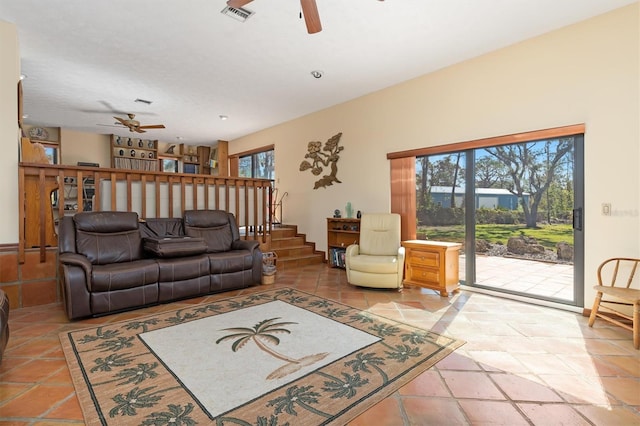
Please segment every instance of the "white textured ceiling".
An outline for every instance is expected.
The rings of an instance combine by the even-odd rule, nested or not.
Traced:
[[[307,33],[297,0],[256,0],[245,7],[256,13],[243,24],[220,13],[226,0],[0,0],[0,20],[17,24],[22,73],[28,76],[23,83],[25,123],[68,128],[84,132],[128,135],[127,129],[112,126],[114,111],[135,113],[142,124],[165,124],[167,129],[147,131],[145,137],[196,144],[233,139],[331,106],[514,43],[632,3],[638,0],[385,0],[317,0],[323,31],[312,36]],[[322,79],[311,77],[311,70],[323,70]],[[136,97],[152,101],[151,106],[135,102]],[[218,115],[230,117],[222,122]]]

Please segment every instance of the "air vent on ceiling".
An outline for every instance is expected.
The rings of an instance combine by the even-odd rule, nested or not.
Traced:
[[[221,12],[223,14],[241,22],[244,22],[256,12],[254,12],[244,8],[238,8],[232,7],[227,5]]]

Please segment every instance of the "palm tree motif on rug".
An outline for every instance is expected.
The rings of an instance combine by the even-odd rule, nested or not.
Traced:
[[[254,342],[260,350],[287,363],[275,370],[266,377],[267,380],[279,379],[299,371],[301,368],[315,364],[329,355],[329,352],[320,353],[309,355],[299,358],[293,358],[280,353],[268,345],[278,346],[281,340],[275,335],[283,333],[291,334],[291,331],[283,327],[289,325],[298,324],[295,322],[275,322],[282,318],[276,317],[277,318],[266,319],[258,323],[251,328],[247,327],[235,327],[222,329],[225,331],[229,331],[234,333],[222,337],[216,341],[216,345],[227,340],[235,340],[231,347],[232,351],[236,352],[246,345],[250,341]]]

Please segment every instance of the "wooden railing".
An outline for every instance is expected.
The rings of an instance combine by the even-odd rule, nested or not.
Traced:
[[[41,261],[45,261],[47,247],[57,246],[56,226],[58,218],[87,210],[136,211],[141,219],[156,217],[181,217],[185,210],[218,209],[233,213],[244,238],[261,239],[263,243],[270,232],[272,223],[273,187],[271,180],[155,172],[102,168],[54,165],[31,163],[19,163],[19,239],[19,262],[24,262],[24,248],[39,248]]]

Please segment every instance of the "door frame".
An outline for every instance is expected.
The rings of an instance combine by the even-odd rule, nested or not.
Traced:
[[[525,298],[536,299],[569,306],[584,307],[584,161],[584,133],[574,135],[574,145],[573,154],[574,158],[573,181],[574,200],[573,211],[573,246],[574,250],[573,267],[573,301],[548,297],[527,293],[492,287],[487,285],[476,284],[475,280],[476,276],[475,227],[476,223],[475,216],[475,187],[473,183],[475,178],[475,150],[489,147],[490,146],[478,147],[464,151],[466,161],[467,179],[465,183],[466,188],[472,188],[465,192],[465,206],[470,208],[465,208],[465,256],[467,260],[465,264],[465,280],[463,284],[471,288],[480,288],[499,293],[506,293]],[[535,142],[535,140],[524,140],[518,143]]]
[[[576,137],[574,176],[574,205],[584,206],[584,143],[585,123],[525,132],[422,148],[388,153],[386,158],[390,160],[391,196],[391,212],[400,214],[402,219],[402,240],[416,239],[416,203],[415,190],[416,186],[415,161],[418,156],[443,154],[499,145],[504,145],[522,142],[572,136]],[[584,228],[578,231],[574,229],[574,302],[563,305],[570,306],[584,307]],[[465,239],[465,253],[469,253],[471,258],[475,259],[474,235],[466,231]],[[465,198],[465,205],[474,205],[473,199]],[[464,275],[475,277],[475,266],[470,276],[468,268]],[[579,217],[584,225],[584,207]],[[464,197],[474,197],[466,193]],[[475,264],[475,262],[465,262],[468,264]],[[553,299],[552,304],[557,300]]]

